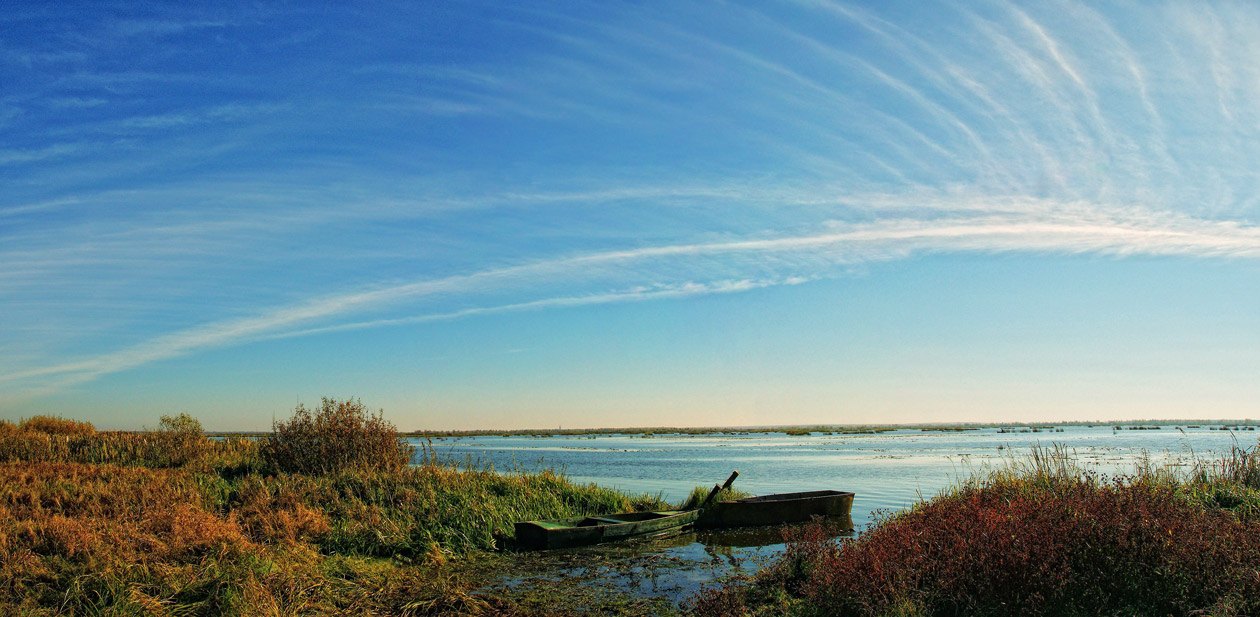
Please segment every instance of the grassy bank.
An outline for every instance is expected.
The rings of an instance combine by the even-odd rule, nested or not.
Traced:
[[[1237,449],[1223,459],[1201,462],[1189,474],[1175,474],[1147,466],[1128,476],[1108,479],[1077,468],[1064,452],[1037,449],[1028,459],[968,481],[905,512],[889,515],[855,540],[833,541],[815,529],[799,532],[783,557],[756,577],[699,595],[693,608],[697,615],[841,615],[845,616],[944,615],[1255,615],[1260,611],[1260,452]]]
[[[300,410],[265,439],[207,439],[192,418],[165,418],[160,429],[143,433],[100,433],[87,424],[54,418],[33,418],[20,424],[0,423],[0,615],[327,615],[532,614],[532,609],[513,600],[479,595],[476,563],[510,537],[512,521],[666,507],[658,500],[575,483],[553,472],[501,474],[487,468],[460,468],[420,451],[417,465],[405,464],[414,454],[385,421],[352,401],[326,401],[318,410]]]

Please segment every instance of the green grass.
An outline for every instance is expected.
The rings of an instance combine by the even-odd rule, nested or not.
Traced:
[[[679,510],[688,510],[700,507],[711,491],[713,487],[695,486],[689,494],[676,508]],[[732,487],[719,490],[712,501],[715,502],[738,499],[751,496],[750,494]]]
[[[322,529],[310,539],[323,553],[416,559],[437,552],[460,554],[475,550],[497,550],[512,533],[512,522],[634,510],[635,501],[623,493],[590,485],[578,485],[553,472],[499,474],[491,471],[458,469],[437,464],[428,464],[394,471],[380,472],[349,471],[318,476],[283,474],[272,476],[248,475],[225,482],[214,489],[223,512],[249,513],[248,527],[263,541],[301,535],[303,526]],[[314,522],[298,523],[308,518],[307,512],[316,512],[326,519],[326,529]],[[665,505],[649,498],[645,504],[654,508]]]

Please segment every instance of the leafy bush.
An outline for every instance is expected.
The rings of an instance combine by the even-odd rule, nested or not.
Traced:
[[[178,416],[161,415],[159,423],[159,430],[167,432],[185,435],[196,435],[201,436],[204,432],[200,421],[185,412],[181,412]]]
[[[260,452],[264,463],[275,471],[317,475],[350,469],[396,470],[405,467],[411,462],[415,449],[398,434],[393,424],[384,420],[381,411],[373,414],[358,400],[339,401],[323,397],[320,407],[312,412],[299,403],[290,419],[273,423],[273,433],[262,442]]]
[[[95,432],[95,428],[91,423],[65,419],[56,416],[38,415],[21,421],[18,428],[23,430],[54,435],[72,435],[91,434]]]
[[[177,416],[164,415],[160,417],[159,430],[152,434],[166,452],[173,465],[183,465],[199,458],[212,448],[213,444],[204,434],[200,423],[197,419],[186,413],[181,413]]]

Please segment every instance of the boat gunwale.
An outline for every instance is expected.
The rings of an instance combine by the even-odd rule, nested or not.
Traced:
[[[717,504],[768,504],[792,501],[802,501],[820,499],[829,499],[842,498],[847,495],[854,497],[855,493],[849,491],[827,490],[807,491],[788,493],[781,493],[740,498],[740,499],[721,501]]]
[[[534,525],[549,531],[554,531],[568,529],[583,529],[591,527],[611,527],[623,525],[632,525],[646,522],[666,520],[699,511],[694,509],[692,510],[666,511],[652,511],[637,513],[622,513],[607,515],[593,515],[570,517],[559,519],[554,519],[523,521],[516,522],[515,525]],[[628,515],[653,514],[659,515],[635,520],[620,520],[608,517]],[[596,525],[582,525],[576,524],[588,520],[595,520],[602,522]],[[545,526],[551,524],[556,526]]]

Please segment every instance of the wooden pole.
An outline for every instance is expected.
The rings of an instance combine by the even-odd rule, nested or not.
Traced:
[[[739,473],[736,469],[727,479],[723,485],[715,484],[713,488],[700,506],[700,508],[706,507],[721,490],[729,489],[732,484],[739,474]]]

